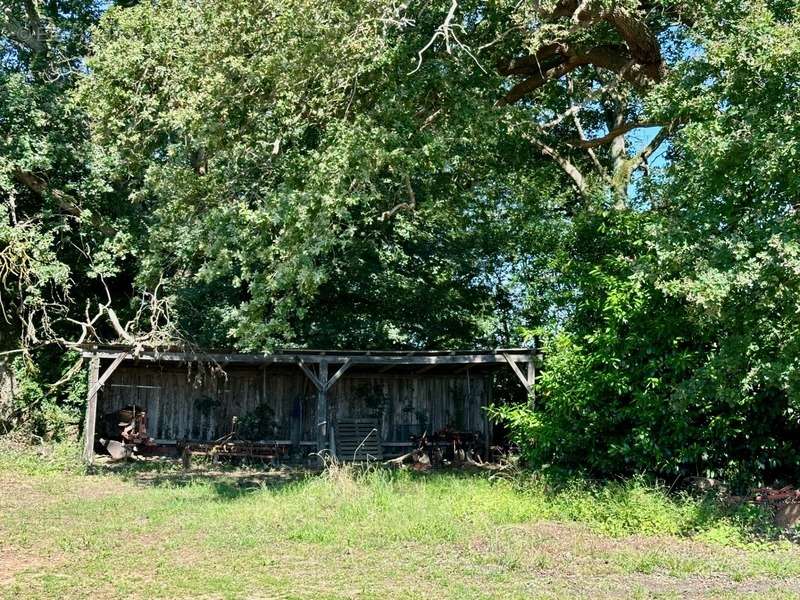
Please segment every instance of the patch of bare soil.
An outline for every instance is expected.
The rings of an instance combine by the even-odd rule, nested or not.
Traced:
[[[28,478],[17,477],[9,474],[0,474],[0,514],[8,510],[12,510],[18,506],[38,501],[43,501],[48,499],[48,495],[41,490]]]
[[[43,556],[27,552],[22,552],[17,549],[7,548],[0,547],[0,589],[13,583],[16,576],[26,571],[34,570],[48,566],[51,567],[64,561],[61,556]]]
[[[1,473],[0,478],[0,517],[6,511],[12,511],[17,509],[35,507],[45,507],[71,500],[81,498],[100,498],[121,494],[130,489],[130,485],[115,478],[94,476],[66,476],[62,478],[19,476],[9,473]],[[0,519],[0,528],[3,520]]]
[[[722,597],[732,597],[739,598],[765,594],[769,597],[780,598],[795,598],[800,592],[800,585],[794,580],[790,581],[761,578],[752,578],[742,581],[735,581],[723,575],[695,575],[679,578],[664,574],[637,574],[609,575],[588,579],[584,575],[561,574],[538,581],[526,587],[532,595],[552,593],[559,597],[603,599],[658,597],[705,599],[716,599]]]

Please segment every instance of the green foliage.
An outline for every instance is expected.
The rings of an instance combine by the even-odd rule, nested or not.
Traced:
[[[562,272],[575,291],[565,325],[550,337],[538,414],[528,416],[523,409],[502,409],[532,461],[608,473],[641,471],[724,476],[739,484],[800,476],[796,461],[800,431],[797,360],[798,234],[795,215],[798,132],[792,125],[798,118],[792,90],[797,89],[800,45],[796,35],[799,14],[756,3],[720,26],[720,13],[696,26],[703,34],[703,50],[684,64],[683,92],[670,82],[661,100],[677,113],[707,107],[674,139],[669,166],[643,183],[638,195],[643,209],[630,213],[602,212],[577,220],[571,255]]]
[[[73,377],[58,387],[52,386],[55,382],[74,369],[79,358],[76,352],[45,352],[36,353],[33,360],[18,356],[10,362],[10,370],[14,383],[14,392],[8,409],[10,413],[6,418],[8,423],[3,425],[15,427],[15,434],[26,433],[45,440],[74,442],[77,440],[84,411],[87,381],[84,371],[78,371],[81,376]]]
[[[429,31],[438,26],[436,14],[425,15],[411,35],[402,35],[385,20],[392,9],[387,3],[241,2],[208,8],[170,1],[108,11],[95,35],[90,77],[85,80],[80,96],[95,125],[96,140],[118,164],[119,185],[135,201],[149,206],[141,246],[148,246],[137,278],[145,286],[163,276],[177,306],[176,318],[203,344],[261,349],[280,344],[377,347],[445,347],[508,336],[515,317],[508,307],[501,330],[493,313],[497,300],[516,294],[514,276],[524,268],[514,257],[526,255],[532,267],[537,261],[529,242],[544,244],[558,215],[547,215],[542,200],[558,188],[545,174],[530,171],[530,144],[514,136],[487,99],[486,77],[474,63],[455,66],[439,60],[426,65],[413,77],[406,75]],[[517,237],[520,231],[531,232],[528,241]]]
[[[26,440],[14,439],[22,436],[14,436],[0,437],[0,473],[15,473],[21,476],[51,477],[68,474],[81,475],[85,473],[85,465],[81,463],[80,450],[73,440],[55,443],[51,442],[37,443],[33,444]]]
[[[549,491],[552,498],[551,509],[556,517],[586,523],[596,530],[612,536],[621,536],[634,534],[702,537],[707,540],[746,546],[775,535],[776,531],[769,513],[757,507],[745,505],[725,506],[712,497],[693,497],[683,492],[669,494],[666,488],[650,483],[638,476],[628,480],[599,484],[580,479],[534,481],[531,485],[538,492]],[[526,488],[524,478],[521,485]]]
[[[260,405],[249,413],[241,417],[238,429],[238,434],[242,439],[251,440],[274,439],[278,433],[277,430],[280,424],[276,421],[273,409],[265,403]]]
[[[261,501],[276,505],[269,510],[280,510],[284,535],[289,539],[327,545],[364,543],[377,547],[388,542],[426,542],[454,541],[473,531],[485,533],[491,528],[542,521],[585,523],[592,531],[617,538],[633,535],[700,539],[754,548],[760,544],[777,549],[770,513],[752,505],[729,505],[710,496],[693,496],[683,492],[669,494],[666,488],[638,477],[603,484],[579,477],[563,478],[545,476],[522,470],[509,477],[490,477],[483,474],[435,472],[421,475],[407,470],[390,470],[376,466],[333,465],[318,475],[298,472],[285,481],[275,472],[276,481],[251,489],[236,488],[235,476],[251,483],[257,472],[215,466],[218,478],[206,483],[201,469],[194,473],[196,486],[213,485],[221,497],[247,499],[247,494],[256,493],[242,508],[247,518]],[[66,445],[14,446],[6,444],[0,465],[0,472],[17,472],[55,479],[66,473],[78,473],[82,470],[77,453]],[[175,483],[185,476],[175,462],[116,465],[105,472],[111,485],[116,478],[137,482],[146,473],[159,473],[165,490],[175,492]],[[408,519],[386,519],[397,514],[408,514]],[[370,536],[364,537],[365,529],[370,529]],[[336,512],[338,519],[328,518]]]
[[[127,211],[111,198],[105,182],[94,169],[95,151],[90,145],[85,114],[71,99],[86,48],[88,30],[99,16],[100,4],[89,0],[60,0],[52,2],[11,3],[0,18],[0,122],[3,134],[0,138],[0,297],[4,311],[0,334],[0,348],[34,347],[62,336],[73,337],[75,326],[64,319],[83,315],[86,300],[94,300],[96,278],[114,272],[114,261],[128,252],[128,248],[113,250],[115,240],[112,231],[125,225],[118,217]],[[95,251],[106,253],[94,260]]]
[[[770,539],[755,511],[734,509],[697,498],[669,494],[639,479],[602,486],[578,479],[559,484],[523,473],[511,481],[476,474],[333,468],[320,475],[284,470],[266,472],[224,468],[181,470],[178,461],[112,465],[89,474],[67,468],[56,458],[0,449],[0,477],[5,485],[0,500],[0,525],[4,532],[4,550],[27,558],[23,569],[11,569],[2,585],[15,596],[74,597],[96,594],[99,587],[116,596],[136,595],[180,597],[193,594],[245,597],[268,590],[277,596],[364,597],[395,597],[412,582],[415,588],[400,597],[414,598],[422,586],[440,598],[530,597],[532,586],[544,581],[548,587],[534,589],[560,596],[574,595],[577,582],[585,582],[588,590],[611,589],[614,597],[629,595],[631,579],[638,573],[653,573],[658,592],[696,590],[701,594],[746,591],[773,581],[777,593],[798,581],[800,550],[795,545]],[[126,557],[130,577],[117,577],[119,555],[134,548]],[[324,569],[335,554],[339,569]],[[248,576],[219,574],[245,571]]]

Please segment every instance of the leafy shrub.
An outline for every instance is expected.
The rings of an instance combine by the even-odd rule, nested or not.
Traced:
[[[35,361],[26,360],[22,357],[16,357],[10,365],[14,383],[9,414],[4,428],[52,441],[76,440],[80,434],[87,389],[87,379],[83,371],[79,370],[67,379],[62,379],[74,369],[79,358],[76,352],[55,351],[41,351],[35,355]]]
[[[536,412],[523,405],[493,407],[489,415],[508,424],[513,440],[533,467],[548,465],[604,476],[646,472],[672,479],[680,475],[700,475],[725,478],[738,489],[756,482],[771,483],[776,479],[799,480],[800,468],[796,458],[800,449],[800,399],[795,381],[797,311],[782,303],[771,303],[760,272],[745,291],[718,298],[712,311],[703,310],[695,297],[670,285],[682,276],[685,258],[670,268],[665,242],[651,237],[650,231],[662,222],[655,215],[609,212],[585,216],[577,228],[576,250],[595,258],[571,261],[565,280],[580,288],[580,296],[560,330],[547,338],[544,369],[538,381]],[[800,287],[800,281],[790,274],[800,270],[792,261],[783,266],[785,284]],[[706,300],[716,282],[703,287]],[[732,258],[727,267],[735,272],[738,268]],[[742,274],[724,274],[724,278],[742,278]],[[692,293],[700,294],[700,282]]]

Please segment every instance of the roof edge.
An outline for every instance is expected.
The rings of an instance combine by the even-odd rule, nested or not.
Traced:
[[[374,364],[492,364],[507,362],[512,357],[518,361],[526,361],[539,355],[540,351],[529,348],[518,348],[478,350],[323,350],[290,348],[278,349],[272,352],[254,353],[225,352],[198,350],[172,349],[160,351],[152,350],[139,350],[127,345],[94,345],[86,344],[81,346],[82,357],[117,358],[121,355],[130,354],[125,360],[137,360],[161,362],[205,362],[229,364],[286,364],[331,362],[329,363]]]

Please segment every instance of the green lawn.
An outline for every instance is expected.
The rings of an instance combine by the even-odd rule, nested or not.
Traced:
[[[87,476],[66,465],[7,454],[0,456],[0,597],[275,598],[396,598],[665,597],[800,597],[800,549],[786,542],[752,541],[753,531],[763,526],[761,514],[740,510],[731,515],[697,500],[668,498],[662,491],[634,482],[590,489],[578,484],[555,491],[528,478],[510,481],[479,474],[336,471],[321,475],[292,472],[231,471],[216,473],[199,468],[186,475],[173,465],[100,470]]]

